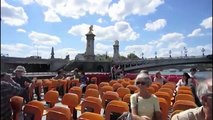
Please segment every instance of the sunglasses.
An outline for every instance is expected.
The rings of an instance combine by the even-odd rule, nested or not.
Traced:
[[[137,81],[136,84],[137,85],[141,84],[142,85],[146,85],[146,83],[142,81]]]

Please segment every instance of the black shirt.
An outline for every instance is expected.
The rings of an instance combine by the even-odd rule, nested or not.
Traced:
[[[23,88],[25,88],[25,83],[24,85],[25,81],[31,83],[32,83],[32,81],[26,77],[22,76],[21,78],[15,77],[13,79],[16,83],[21,84],[19,85]]]

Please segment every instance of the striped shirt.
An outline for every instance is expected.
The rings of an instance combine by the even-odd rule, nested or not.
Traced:
[[[19,84],[15,83],[16,82],[12,83],[6,82],[5,81],[1,81],[1,111],[0,120],[10,120],[12,113],[12,109],[10,103],[10,99],[12,96],[19,95],[22,93],[22,89]]]

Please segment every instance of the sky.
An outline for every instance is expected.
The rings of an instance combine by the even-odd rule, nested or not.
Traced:
[[[69,55],[71,60],[74,59],[77,54],[85,53],[86,47],[86,35],[89,30],[89,26],[93,24],[93,33],[95,34],[94,49],[95,55],[100,54],[106,54],[112,57],[113,55],[113,45],[116,39],[119,41],[119,54],[126,57],[128,54],[133,53],[140,57],[148,58],[161,57],[169,57],[169,52],[171,49],[171,57],[177,57],[184,56],[184,51],[187,51],[187,56],[202,56],[202,48],[204,48],[205,55],[212,54],[212,0],[1,0],[1,54],[13,57],[21,57],[40,56],[48,60],[51,56],[51,48],[54,46],[55,58],[65,58],[66,55]]]

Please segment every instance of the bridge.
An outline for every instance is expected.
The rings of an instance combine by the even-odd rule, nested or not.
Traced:
[[[124,71],[129,72],[127,71],[132,71],[144,69],[149,69],[147,70],[154,69],[171,68],[173,68],[182,69],[184,65],[195,64],[199,64],[212,63],[212,59],[205,56],[206,57],[201,56],[203,57],[194,57],[176,58],[170,58],[152,59],[143,59],[139,60],[123,61],[115,63],[116,64],[118,64],[124,67]],[[180,66],[181,65],[183,66]],[[178,66],[180,67],[177,67]]]

